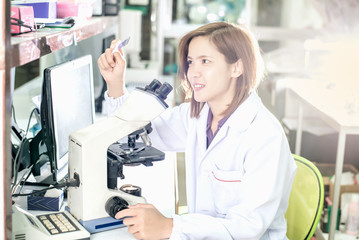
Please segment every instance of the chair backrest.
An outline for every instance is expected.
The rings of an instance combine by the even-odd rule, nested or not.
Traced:
[[[293,156],[297,165],[297,170],[290,196],[288,208],[285,216],[287,220],[287,237],[291,240],[297,240],[310,239],[313,235],[316,229],[320,219],[323,207],[324,197],[324,188],[322,176],[319,170],[313,163],[306,159],[296,155]]]

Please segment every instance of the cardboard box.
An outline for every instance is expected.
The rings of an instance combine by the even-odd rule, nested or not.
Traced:
[[[27,204],[28,210],[32,210],[51,211],[58,211],[60,210],[63,203],[64,196],[63,192],[59,197],[44,197],[45,192],[39,195],[29,196],[27,198]]]
[[[11,8],[11,15],[10,13],[11,18],[15,19],[11,19],[11,34],[18,34],[22,33],[31,32],[31,28],[35,27],[34,26],[34,12],[32,7],[30,6],[20,6],[12,5]],[[19,21],[23,22],[22,24],[30,27],[19,26]],[[18,19],[20,21],[13,20]]]
[[[76,3],[61,1],[57,2],[57,18],[76,17],[86,19],[91,19],[91,18],[93,14],[93,6],[92,2],[86,2]]]
[[[357,184],[355,185],[342,185],[340,186],[339,203],[339,207],[341,203],[341,197],[343,193],[359,193],[359,185]],[[334,193],[334,184],[330,181],[329,187],[330,191],[330,195],[329,193],[330,199],[333,199]]]
[[[330,180],[333,175],[335,175],[335,164],[333,163],[323,163],[313,162],[321,173],[323,178],[323,182],[325,190],[325,195],[330,197],[330,199],[333,199],[334,191],[334,185],[331,180]],[[359,192],[359,185],[342,185],[341,187],[339,201],[340,202],[342,192],[343,193],[349,193],[347,192],[354,193]],[[343,167],[343,172],[352,172],[353,174],[357,174],[358,172],[354,165],[348,164],[344,164]]]
[[[28,6],[32,6],[34,10],[34,17],[37,18],[43,18],[56,19],[57,17],[57,6],[56,4],[57,0],[25,0],[21,1],[12,1],[12,4]]]

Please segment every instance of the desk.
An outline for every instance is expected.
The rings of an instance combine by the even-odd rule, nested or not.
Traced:
[[[104,240],[102,239],[111,240],[122,240],[120,239],[129,240],[135,240],[136,238],[132,237],[134,236],[128,233],[128,228],[127,227],[121,228],[102,232],[93,234],[91,234],[90,239],[91,240]]]
[[[300,151],[303,119],[303,107],[309,108],[315,111],[320,118],[339,133],[337,151],[335,173],[334,191],[332,213],[331,219],[336,219],[339,200],[341,178],[343,167],[346,136],[351,134],[359,135],[359,106],[351,105],[348,97],[347,92],[341,91],[335,86],[328,84],[328,82],[318,81],[311,79],[292,79],[287,86],[286,101],[292,97],[299,103],[298,116],[298,125],[296,137],[296,142],[295,153],[300,155]],[[329,232],[329,240],[333,240],[335,233],[335,225],[336,221],[331,221]]]

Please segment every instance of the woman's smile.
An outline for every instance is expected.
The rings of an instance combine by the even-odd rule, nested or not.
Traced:
[[[197,83],[193,83],[195,84],[192,84],[194,91],[196,91],[196,92],[201,90],[206,86],[203,84]]]

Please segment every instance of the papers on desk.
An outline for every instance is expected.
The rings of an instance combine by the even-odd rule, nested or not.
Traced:
[[[59,19],[43,18],[36,18],[34,19],[36,23],[54,23],[60,21],[64,20],[63,19]]]
[[[74,22],[70,23],[66,23],[64,20],[66,19],[58,19],[40,18],[35,18],[35,23],[38,24],[44,24],[45,27],[60,28],[71,28],[74,24]]]

